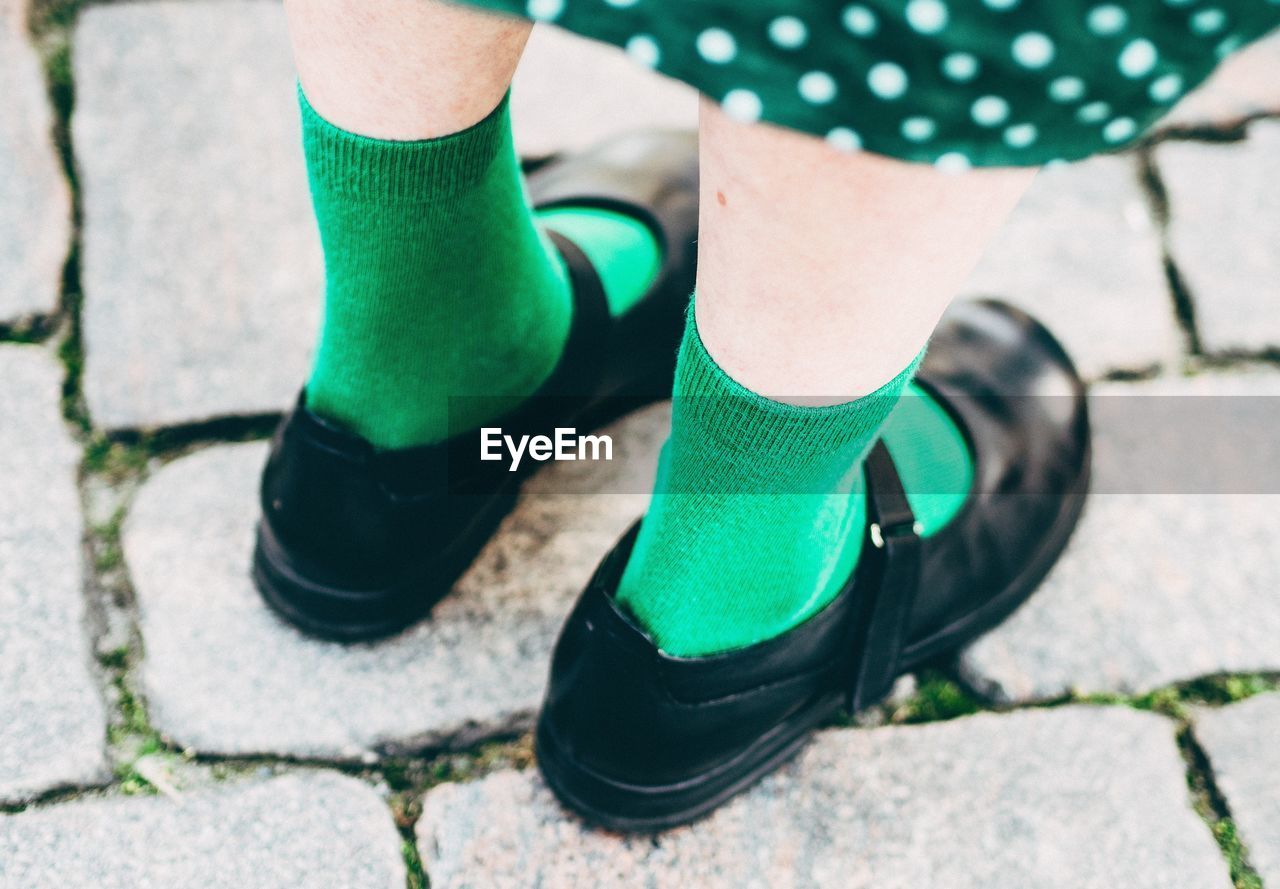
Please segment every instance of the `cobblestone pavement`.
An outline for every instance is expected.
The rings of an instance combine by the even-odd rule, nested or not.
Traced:
[[[1172,402],[1259,404],[1280,393],[1280,37],[1257,46],[1180,107],[1142,150],[1045,172],[964,290],[1024,304],[1058,331],[1092,382],[1099,462],[1108,466],[1066,556],[1028,606],[953,662],[938,664],[856,724],[829,726],[795,762],[704,822],[656,838],[628,839],[589,831],[561,811],[532,770],[527,731],[558,622],[600,554],[644,505],[642,490],[667,420],[663,405],[621,421],[638,460],[587,475],[587,494],[557,495],[556,469],[537,477],[492,544],[430,620],[381,645],[344,647],[307,640],[262,609],[245,574],[263,440],[306,372],[321,272],[299,159],[291,71],[279,6],[250,0],[164,0],[91,4],[0,2],[0,609],[0,887],[312,887],[660,886],[1280,887],[1280,522],[1274,494],[1198,487],[1150,469],[1193,446],[1135,437],[1134,405]],[[697,116],[690,91],[644,74],[613,52],[540,30],[514,92],[519,144],[530,157],[579,146],[634,125],[690,126]],[[1230,439],[1258,466],[1280,466],[1276,442]],[[1280,492],[1274,474],[1249,477],[1257,490]]]

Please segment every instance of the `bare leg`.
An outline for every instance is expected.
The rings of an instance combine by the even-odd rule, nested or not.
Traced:
[[[430,0],[286,0],[285,5],[301,82],[310,102],[325,119],[348,130],[380,139],[413,140],[434,138],[456,132],[478,122],[493,110],[508,89],[532,27],[529,22]]]
[[[865,154],[845,154],[816,139],[771,127],[734,123],[710,103],[704,103],[701,128],[702,182],[697,324],[707,350],[730,376],[753,391],[784,400],[798,398],[843,401],[872,392],[898,374],[919,353],[944,310],[1034,176],[1035,170],[1006,169],[954,174]]]

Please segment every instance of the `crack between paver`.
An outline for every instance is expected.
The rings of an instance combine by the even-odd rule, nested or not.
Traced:
[[[45,343],[54,336],[61,322],[58,314],[36,313],[0,322],[0,344],[32,345]]]
[[[1191,142],[1218,144],[1228,144],[1246,140],[1248,127],[1251,123],[1274,116],[1268,112],[1256,112],[1224,126],[1215,126],[1211,124],[1169,126],[1143,142],[1143,148],[1152,148],[1164,143]]]
[[[1145,142],[1138,152],[1140,167],[1140,182],[1158,231],[1163,267],[1176,319],[1184,339],[1191,360],[1189,369],[1234,369],[1251,364],[1280,365],[1280,345],[1255,350],[1235,349],[1208,350],[1199,329],[1195,294],[1182,272],[1173,251],[1171,240],[1171,210],[1168,192],[1154,154],[1155,148],[1164,143],[1193,142],[1217,144],[1230,144],[1245,141],[1250,124],[1263,120],[1280,119],[1280,115],[1264,112],[1245,117],[1239,123],[1226,128],[1199,127],[1168,130]]]
[[[1195,736],[1193,723],[1187,721],[1182,723],[1177,734],[1178,747],[1186,765],[1186,778],[1193,809],[1210,830],[1227,862],[1235,889],[1265,889],[1261,877],[1251,863],[1247,848],[1240,838],[1226,798],[1218,787],[1209,757]]]
[[[1203,353],[1202,338],[1198,330],[1194,297],[1172,254],[1170,239],[1170,209],[1168,193],[1154,159],[1154,152],[1148,146],[1138,153],[1140,184],[1157,229],[1163,267],[1172,303],[1172,308],[1190,356],[1197,356]]]
[[[1257,349],[1247,349],[1231,348],[1207,352],[1199,357],[1198,365],[1206,369],[1240,369],[1251,365],[1269,367],[1280,366],[1280,346],[1270,346]]]
[[[1258,122],[1280,119],[1280,112],[1265,110],[1260,110],[1242,116],[1234,122],[1219,127],[1211,124],[1191,125],[1177,125],[1165,128],[1142,143],[1144,148],[1154,147],[1163,143],[1194,142],[1216,144],[1229,144],[1244,141],[1248,136],[1248,131],[1251,125]]]
[[[122,427],[108,430],[102,434],[107,440],[131,446],[144,446],[155,456],[177,456],[198,448],[219,444],[259,440],[269,437],[279,424],[283,416],[281,412],[259,412],[246,414],[230,414],[202,420],[150,427]]]
[[[1107,370],[1096,377],[1096,382],[1140,382],[1153,380],[1161,376],[1164,370],[1163,366],[1157,362],[1145,366],[1126,368],[1114,368]]]

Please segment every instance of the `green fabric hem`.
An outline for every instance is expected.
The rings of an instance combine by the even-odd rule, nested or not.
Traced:
[[[417,204],[441,201],[475,186],[482,180],[509,140],[509,93],[485,118],[468,128],[439,138],[407,141],[379,139],[350,132],[327,121],[314,109],[299,83],[297,90],[302,119],[303,142],[312,189],[364,200]]]

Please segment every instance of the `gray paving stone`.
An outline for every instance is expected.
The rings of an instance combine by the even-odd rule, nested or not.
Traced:
[[[1280,250],[1280,190],[1273,186],[1280,174],[1280,121],[1258,121],[1249,127],[1247,140],[1240,144],[1218,145],[1188,142],[1166,142],[1157,149],[1156,159],[1168,191],[1171,219],[1169,231],[1170,251],[1195,301],[1199,330],[1207,350],[1254,349],[1280,346]]]
[[[90,7],[81,17],[76,36],[77,107],[74,134],[84,187],[85,231],[84,261],[86,364],[85,390],[91,414],[105,428],[163,425],[286,408],[305,376],[324,279],[299,146],[293,70],[282,11],[277,4],[223,0],[167,1]],[[530,155],[583,146],[614,133],[639,127],[695,124],[696,95],[641,68],[620,53],[548,30],[536,35],[513,93],[518,146]],[[610,80],[583,72],[607,70]]]
[[[1253,117],[1280,113],[1280,90],[1276,86],[1276,72],[1280,64],[1280,30],[1228,59],[1203,86],[1183,99],[1161,123],[1160,128],[1169,130],[1230,129]]]
[[[1224,797],[1248,852],[1249,859],[1266,886],[1280,884],[1280,746],[1275,742],[1280,735],[1280,694],[1267,694],[1217,710],[1198,713],[1194,720],[1195,736],[1207,753],[1217,786]]]
[[[302,168],[293,74],[279,5],[233,2],[164,2],[90,7],[81,15],[75,38],[76,111],[72,124],[84,191],[85,393],[93,419],[103,427],[149,426],[207,419],[218,415],[278,410],[288,404],[304,377],[322,289],[320,254]]]
[[[70,194],[51,140],[52,115],[39,62],[26,30],[27,0],[0,0],[0,172],[0,292],[0,323],[56,309],[63,263],[70,243]]]
[[[696,129],[698,121],[698,93],[683,83],[649,72],[616,48],[578,37],[554,27],[536,26],[512,88],[513,120],[519,149],[531,157],[563,150],[582,149],[611,136],[640,128]]]
[[[61,370],[45,351],[32,346],[0,346],[0,513],[0,652],[0,802],[21,800],[58,786],[93,783],[106,777],[105,748],[106,718],[96,681],[90,670],[91,655],[86,626],[78,494],[74,483],[78,454],[68,436],[59,413]]]
[[[1248,493],[1237,475],[1235,488],[1180,487],[1175,477],[1163,488],[1148,482],[1127,489],[1124,472],[1142,473],[1144,461],[1161,460],[1161,452],[1175,448],[1179,427],[1168,427],[1173,438],[1145,442],[1127,414],[1140,408],[1132,397],[1104,406],[1109,396],[1186,396],[1188,423],[1202,417],[1191,396],[1255,396],[1248,404],[1277,416],[1259,397],[1280,395],[1280,373],[1262,371],[1250,374],[1216,374],[1094,387],[1096,467],[1110,468],[1109,478],[1095,479],[1095,491],[1066,553],[1037,593],[1001,627],[975,643],[962,662],[972,679],[999,698],[1021,701],[1052,698],[1071,691],[1136,693],[1212,673],[1280,670],[1280,602],[1274,593],[1280,585],[1280,518],[1273,493]],[[1280,456],[1264,437],[1246,446],[1224,436],[1223,455],[1241,457],[1259,469],[1279,465]],[[1191,471],[1197,456],[1184,447],[1163,472]]]
[[[1230,887],[1228,871],[1206,826],[1189,810],[1184,773],[1169,724],[1158,717],[1125,710],[1077,708],[982,716],[927,727],[824,731],[798,760],[704,821],[660,836],[627,838],[587,830],[563,813],[535,773],[504,771],[470,784],[444,784],[428,792],[418,829],[419,847],[433,889],[596,886],[601,887],[826,887],[891,889],[940,885],[952,889],[1003,886],[1085,889],[1109,887]]]
[[[1139,368],[1175,362],[1183,345],[1164,274],[1158,236],[1139,182],[1134,157],[1103,157],[1042,172],[963,289],[962,295],[996,295],[1027,308],[1060,336],[1085,375],[1094,378],[1109,370]]]
[[[300,886],[339,889],[402,889],[406,881],[400,841],[386,806],[370,788],[354,779],[329,773],[310,773],[186,794],[176,801],[165,797],[102,798],[48,807],[0,818],[0,886],[29,889],[165,887],[171,889],[289,889]]]
[[[308,639],[269,613],[247,576],[256,516],[256,485],[265,447],[254,444],[213,448],[175,462],[158,472],[141,490],[125,525],[125,551],[138,601],[146,655],[142,677],[153,723],[182,744],[216,753],[278,753],[359,758],[369,750],[458,742],[525,727],[541,696],[550,649],[562,618],[601,556],[644,507],[648,495],[564,493],[562,472],[589,466],[562,463],[526,484],[525,497],[452,595],[437,606],[432,619],[383,644],[346,646]],[[626,465],[594,463],[577,491],[639,491],[651,479],[656,451],[666,431],[666,407],[658,406],[629,420],[626,433],[614,428],[614,438],[629,441],[642,457]]]

